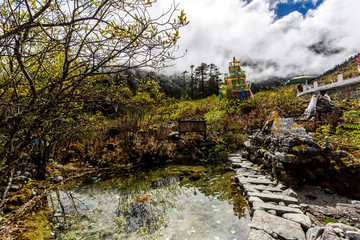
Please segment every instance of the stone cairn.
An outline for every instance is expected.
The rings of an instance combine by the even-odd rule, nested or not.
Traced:
[[[356,198],[360,198],[360,184],[357,183],[360,179],[360,169],[355,158],[343,151],[338,151],[332,152],[329,141],[325,141],[324,145],[319,144],[317,139],[311,134],[307,134],[305,129],[289,118],[285,118],[280,109],[275,109],[266,119],[261,129],[256,130],[249,138],[250,140],[245,143],[244,157],[260,166],[270,172],[273,177],[290,185],[298,185],[305,182],[318,183],[323,183],[327,185],[326,187],[335,192]]]

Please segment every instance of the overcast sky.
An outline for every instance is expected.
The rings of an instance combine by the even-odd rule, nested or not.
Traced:
[[[181,71],[188,70],[192,63],[196,66],[203,62],[216,64],[222,73],[227,72],[228,63],[234,56],[238,59],[242,59],[243,68],[247,73],[248,80],[257,81],[272,76],[292,77],[299,75],[320,74],[348,58],[360,52],[360,0],[176,0],[179,4],[179,9],[183,9],[187,15],[190,24],[180,30],[180,53],[187,51],[186,56],[176,61],[171,70]],[[165,8],[172,2],[169,0],[157,0],[160,6]]]

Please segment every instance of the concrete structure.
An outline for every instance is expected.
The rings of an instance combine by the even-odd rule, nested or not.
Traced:
[[[305,85],[303,88],[303,92],[300,93],[296,96],[301,97],[307,97],[321,92],[322,91],[326,91],[326,93],[332,97],[339,97],[340,99],[345,98],[354,98],[360,96],[360,78],[358,75],[357,77],[345,80],[343,79],[343,75],[339,73],[337,82],[329,84],[324,85],[320,85],[316,82],[313,83],[313,85]]]

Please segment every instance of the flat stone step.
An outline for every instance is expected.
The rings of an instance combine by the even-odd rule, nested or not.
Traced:
[[[237,172],[238,174],[239,175],[246,178],[260,178],[258,177],[263,176],[256,172]]]
[[[251,229],[248,239],[249,240],[277,240],[274,238],[270,235],[264,231],[262,230]]]
[[[239,168],[241,169],[237,169],[236,172],[239,175],[247,176],[252,175],[260,175],[260,174],[257,169],[247,169]]]
[[[241,155],[237,153],[232,153],[234,154],[228,154],[228,156],[229,158],[234,157],[241,157]]]
[[[235,157],[230,157],[229,160],[232,161],[243,161],[246,159],[241,158],[243,157],[237,156],[233,156]]]
[[[306,239],[304,231],[302,229],[300,224],[277,216],[275,216],[260,210],[255,210],[253,218],[251,224],[252,228],[255,229],[264,231],[269,234],[274,235],[275,234],[279,236],[279,239],[293,239],[304,240]]]
[[[240,164],[244,162],[240,160],[232,160],[231,163],[232,165],[237,164],[239,165]]]
[[[242,168],[253,168],[254,164],[248,161],[244,161],[239,164]]]
[[[298,204],[298,199],[297,199],[293,197],[286,196],[279,194],[270,194],[266,193],[252,192],[250,196],[255,197],[257,197],[263,200],[263,201],[276,202],[283,202],[287,205],[292,204]]]
[[[304,213],[299,209],[297,208],[293,208],[284,206],[276,205],[269,203],[255,201],[252,203],[253,207],[253,208],[260,209],[258,208],[262,209],[266,211],[271,210],[275,210],[277,214],[278,215],[282,215],[287,213],[291,213],[302,214]]]
[[[257,185],[247,184],[243,184],[243,188],[247,191],[251,191],[255,189],[255,190],[262,191],[268,191],[276,193],[280,193],[284,192],[280,189],[275,187],[264,185]]]
[[[233,168],[242,168],[242,162],[232,162],[231,164]]]
[[[245,178],[241,176],[236,176],[241,184],[251,184],[264,185],[268,185],[275,186],[275,183],[270,180],[266,178]]]
[[[287,213],[282,216],[282,217],[289,220],[299,223],[306,229],[309,229],[311,226],[311,221],[309,217],[302,213],[303,214],[299,214]]]

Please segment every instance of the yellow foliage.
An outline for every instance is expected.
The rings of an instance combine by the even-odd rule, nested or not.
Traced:
[[[149,201],[151,197],[151,195],[149,194],[138,194],[138,196],[137,194],[133,200],[135,202],[141,204],[143,204]]]

